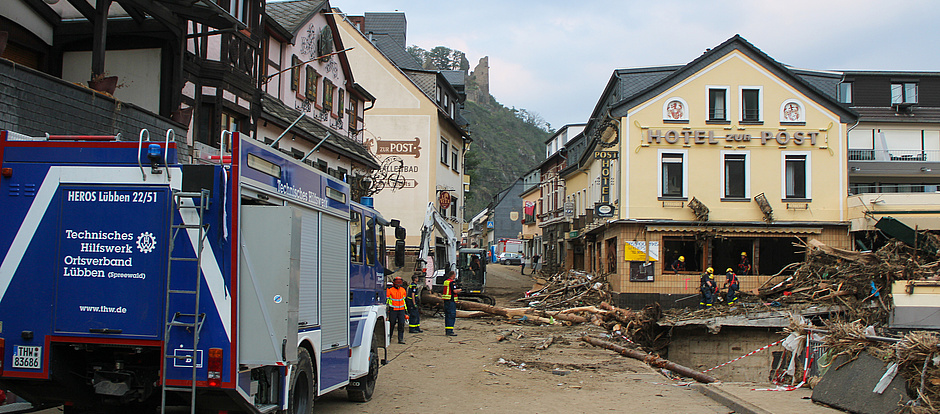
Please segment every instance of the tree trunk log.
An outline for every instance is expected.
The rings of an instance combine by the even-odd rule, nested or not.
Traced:
[[[511,309],[488,305],[480,303],[467,301],[457,301],[457,308],[467,311],[479,311],[494,315],[510,318],[524,318],[537,323],[552,324],[555,322],[547,318],[527,313],[531,310],[528,308],[515,308]],[[426,291],[421,297],[422,303],[442,305],[443,301],[439,295],[433,294]]]
[[[689,377],[703,383],[709,383],[716,382],[716,379],[703,373],[658,357],[648,354],[644,352],[630,349],[585,335],[580,339],[595,346],[602,347],[614,351],[624,356],[630,357],[644,362],[656,368],[662,368],[667,369],[685,377]]]

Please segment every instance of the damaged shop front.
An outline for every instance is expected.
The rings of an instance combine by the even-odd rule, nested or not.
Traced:
[[[596,229],[585,237],[591,239],[603,259],[600,268],[610,274],[612,299],[618,306],[637,309],[658,302],[663,309],[693,306],[698,303],[700,277],[708,267],[712,267],[719,286],[724,283],[726,270],[732,268],[740,282],[740,292],[745,293],[755,290],[770,278],[792,263],[802,262],[805,258],[805,251],[800,242],[813,238],[835,247],[848,248],[850,244],[848,229],[844,223],[740,223],[726,222],[716,225],[694,222],[638,220],[618,220]]]

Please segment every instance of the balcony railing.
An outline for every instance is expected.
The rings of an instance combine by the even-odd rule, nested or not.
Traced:
[[[940,150],[922,150],[870,149],[848,149],[848,161],[915,161],[940,162]]]
[[[880,193],[935,193],[940,192],[940,184],[913,183],[907,184],[880,184],[858,183],[850,184],[849,195]]]

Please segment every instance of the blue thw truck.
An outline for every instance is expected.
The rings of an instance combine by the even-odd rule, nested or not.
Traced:
[[[385,220],[364,197],[362,204],[350,201],[350,186],[252,138],[236,133],[230,134],[231,154],[203,164],[179,164],[171,130],[163,141],[150,141],[146,130],[136,142],[101,136],[57,136],[31,137],[5,130],[0,133],[0,330],[0,385],[40,407],[64,405],[66,412],[151,412],[171,406],[190,406],[192,412],[309,413],[317,396],[345,387],[351,401],[370,400],[380,365],[379,352],[387,348],[385,294]]]

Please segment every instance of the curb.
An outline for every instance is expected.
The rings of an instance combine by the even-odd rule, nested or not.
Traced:
[[[704,384],[692,384],[690,388],[694,389],[713,400],[727,407],[732,410],[737,414],[772,414],[772,413],[718,388]]]

